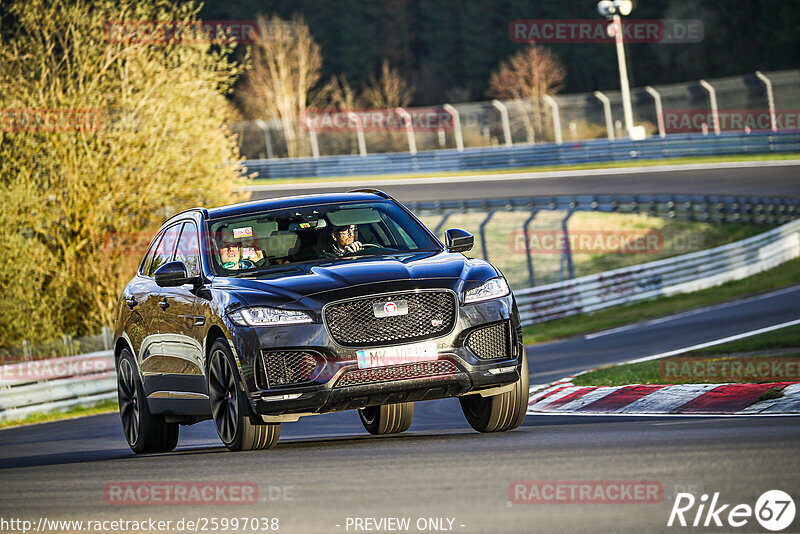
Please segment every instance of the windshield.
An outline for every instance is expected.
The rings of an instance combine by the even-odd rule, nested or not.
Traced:
[[[227,276],[235,276],[300,264],[335,261],[351,258],[392,254],[437,251],[441,249],[420,224],[394,203],[379,201],[325,204],[253,213],[214,221],[210,224],[211,246],[210,262],[215,272]]]

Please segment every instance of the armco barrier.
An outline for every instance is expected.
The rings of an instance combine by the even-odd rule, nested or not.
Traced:
[[[471,148],[460,151],[453,149],[423,151],[413,155],[409,153],[390,153],[370,154],[365,156],[351,155],[275,159],[247,160],[243,162],[249,173],[256,173],[258,179],[302,177],[318,177],[351,175],[479,170],[620,161],[629,161],[699,156],[800,152],[800,131],[777,132],[727,133],[705,136],[701,134],[669,135],[664,138],[654,137],[638,141],[628,139],[576,141],[559,144],[549,143],[545,144]]]
[[[530,324],[659,296],[699,290],[761,272],[800,255],[800,219],[744,240],[708,250],[536,287],[515,292],[523,323]],[[0,420],[18,419],[33,413],[60,410],[74,406],[115,398],[116,392],[112,351],[103,351],[84,355],[0,366]]]
[[[656,297],[700,290],[761,272],[800,255],[800,219],[756,236],[737,242],[711,249],[630,267],[618,269],[527,289],[515,292],[523,324],[530,324]]]
[[[116,398],[116,380],[114,372],[114,360],[112,351],[102,351],[75,356],[18,363],[0,366],[0,421],[21,419],[34,413],[45,413]]]

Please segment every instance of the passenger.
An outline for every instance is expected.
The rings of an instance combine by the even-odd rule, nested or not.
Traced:
[[[241,242],[234,239],[231,229],[226,226],[217,230],[215,234],[215,240],[217,244],[219,260],[223,267],[228,270],[252,269],[261,265],[265,262],[263,253],[260,249],[252,247],[244,248]]]
[[[329,248],[323,251],[323,254],[328,257],[340,257],[352,254],[362,250],[364,247],[360,241],[357,241],[358,230],[356,225],[351,225],[347,226],[332,226],[331,231],[331,243]]]

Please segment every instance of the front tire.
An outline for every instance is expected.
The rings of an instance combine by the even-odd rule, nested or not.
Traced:
[[[224,340],[219,339],[212,345],[208,367],[208,385],[212,416],[219,436],[225,446],[232,451],[259,450],[275,447],[279,439],[281,427],[280,423],[274,424],[253,424],[250,419],[245,393],[238,379],[238,374],[230,348]]]
[[[163,416],[151,414],[147,404],[142,384],[137,372],[133,357],[129,350],[123,348],[117,364],[117,386],[120,417],[127,442],[132,450],[136,453],[169,452],[176,447],[179,434],[179,425],[175,423],[166,423]]]
[[[366,430],[371,434],[376,435],[399,433],[408,430],[412,422],[414,411],[414,402],[401,403],[367,407],[358,410],[361,421]]]
[[[526,414],[529,396],[529,380],[527,358],[523,353],[520,379],[514,385],[513,389],[504,393],[488,397],[484,397],[477,395],[464,396],[459,399],[464,414],[470,426],[478,432],[502,432],[515,429],[521,425],[524,420]]]

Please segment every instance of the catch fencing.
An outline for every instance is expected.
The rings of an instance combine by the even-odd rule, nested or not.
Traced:
[[[523,324],[531,324],[657,297],[702,290],[758,273],[800,256],[800,221],[796,220],[756,236],[737,242],[707,250],[648,263],[586,276],[552,284],[543,285],[515,292]]]
[[[408,107],[403,110],[355,110],[396,113],[398,121],[402,115],[418,117],[445,117],[447,121],[412,121],[413,129],[412,140],[404,128],[374,129],[363,123],[361,135],[351,122],[340,128],[315,128],[302,121],[290,121],[291,136],[298,144],[291,157],[318,156],[345,156],[355,160],[364,155],[398,152],[426,152],[456,149],[492,148],[562,142],[566,145],[592,139],[624,139],[626,135],[622,128],[623,108],[620,90],[570,94],[558,94],[539,99],[443,103],[423,108]],[[630,88],[634,123],[644,127],[646,135],[659,136],[681,133],[715,132],[711,93],[720,113],[722,132],[785,130],[796,129],[800,105],[800,70],[752,72],[737,76],[671,84]],[[247,159],[276,161],[289,156],[284,123],[276,118],[262,120],[237,122],[230,126],[240,142],[240,153]],[[725,122],[732,112],[735,117],[758,119]],[[770,122],[770,110],[777,115],[774,129]],[[319,174],[297,174],[293,176],[315,176]],[[345,110],[339,115],[351,115]]]

